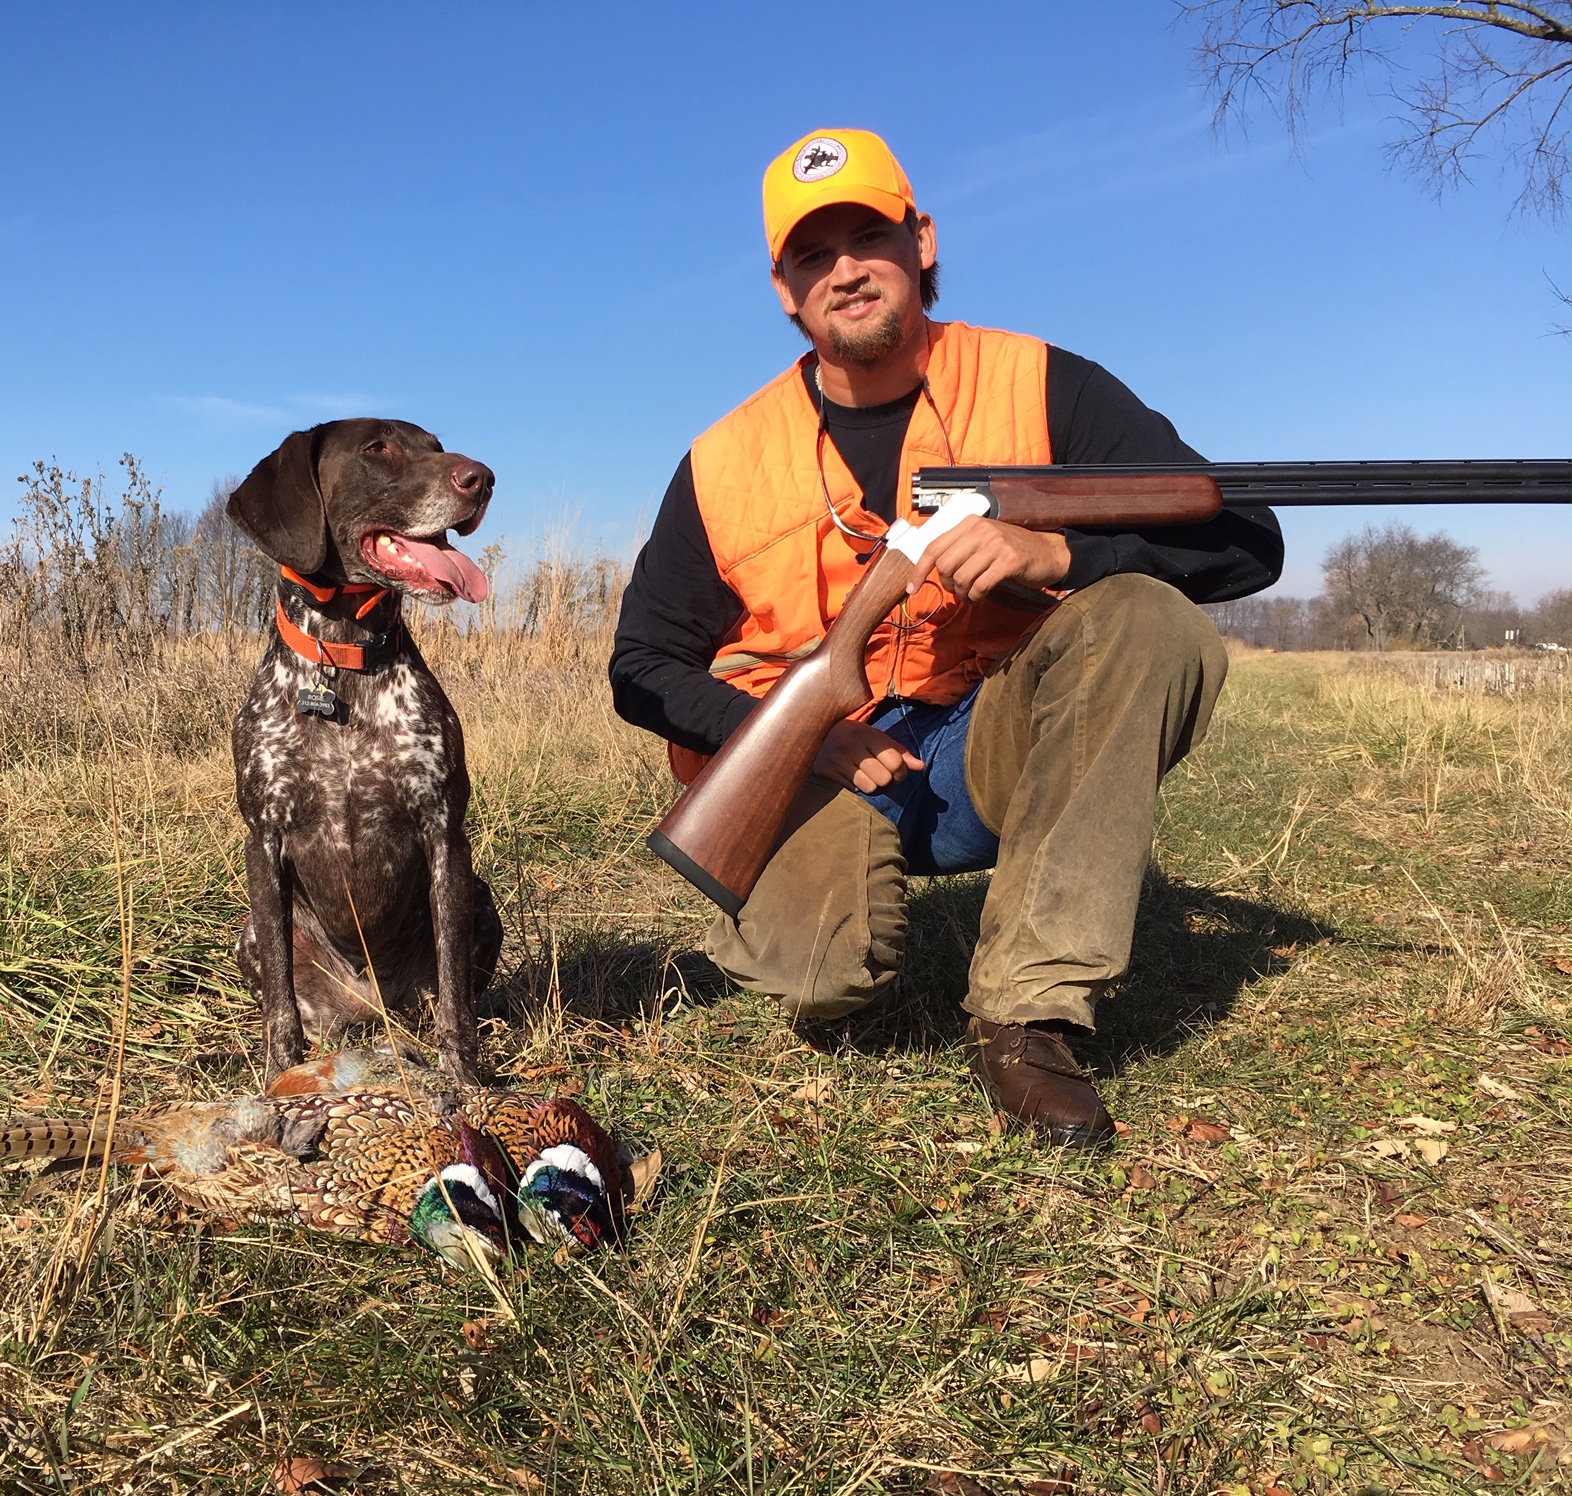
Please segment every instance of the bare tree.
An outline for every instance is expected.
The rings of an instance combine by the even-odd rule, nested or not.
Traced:
[[[1539,597],[1530,620],[1533,635],[1532,642],[1555,645],[1565,648],[1571,643],[1572,623],[1572,592],[1564,587]]]
[[[1393,157],[1406,160],[1438,195],[1467,178],[1468,166],[1493,140],[1523,176],[1517,207],[1552,219],[1565,212],[1568,165],[1568,96],[1572,70],[1572,0],[1454,0],[1450,3],[1406,4],[1374,0],[1178,0],[1181,13],[1202,25],[1197,61],[1215,102],[1217,124],[1243,120],[1256,97],[1278,110],[1295,139],[1301,138],[1310,101],[1321,88],[1338,95],[1359,66],[1372,63],[1393,78],[1393,97],[1401,107],[1400,133],[1388,148]],[[1409,34],[1427,36],[1434,44],[1428,69],[1412,77],[1395,56]]]
[[[1327,553],[1323,563],[1324,590],[1337,614],[1362,623],[1369,648],[1384,649],[1396,643],[1435,647],[1454,637],[1462,614],[1477,595],[1483,575],[1475,549],[1458,545],[1442,532],[1421,538],[1406,525],[1394,524],[1379,530],[1370,527],[1340,542]]]
[[[207,624],[225,633],[237,629],[248,632],[263,625],[271,609],[275,570],[256,547],[227,517],[227,499],[242,480],[233,475],[213,481],[208,500],[195,520],[192,541],[199,565],[200,612]]]

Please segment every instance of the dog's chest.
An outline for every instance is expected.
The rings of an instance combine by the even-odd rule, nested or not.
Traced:
[[[236,723],[236,756],[242,813],[285,831],[305,828],[352,844],[413,829],[425,832],[444,827],[453,809],[454,788],[462,782],[462,748],[456,716],[432,676],[399,660],[383,671],[348,682],[341,676],[324,680],[313,667],[276,656],[260,670]],[[330,720],[298,710],[302,690],[338,686],[345,698]]]

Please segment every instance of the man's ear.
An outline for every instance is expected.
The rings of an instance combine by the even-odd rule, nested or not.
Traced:
[[[328,539],[324,506],[316,474],[317,428],[289,435],[274,453],[263,459],[232,493],[227,504],[228,517],[270,558],[306,577],[320,568],[326,557]]]
[[[792,317],[799,315],[800,309],[786,284],[781,268],[781,261],[771,263],[771,280],[786,315]]]

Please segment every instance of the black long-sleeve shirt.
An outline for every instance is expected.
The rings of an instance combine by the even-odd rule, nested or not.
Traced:
[[[713,753],[752,710],[755,698],[708,673],[719,647],[742,614],[743,604],[721,578],[699,511],[689,455],[682,458],[624,594],[609,670],[615,707],[624,719],[698,752]],[[1095,529],[1065,531],[1071,562],[1061,586],[1077,589],[1114,573],[1141,572],[1169,583],[1196,602],[1221,601],[1258,591],[1278,579],[1284,555],[1280,531],[1270,508],[1226,510],[1205,524],[1126,531]],[[1180,439],[1173,425],[1100,366],[1057,347],[1050,350],[1047,401],[1051,450],[1058,464],[1203,462],[1203,458]],[[913,409],[921,396],[919,389],[898,400],[869,408],[824,403],[827,432],[863,492],[863,508],[889,521],[895,519],[901,448]],[[811,398],[819,399],[809,364],[803,369]]]

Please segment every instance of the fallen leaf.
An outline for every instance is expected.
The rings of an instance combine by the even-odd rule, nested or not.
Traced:
[[[1418,1140],[1415,1145],[1416,1151],[1426,1164],[1435,1168],[1448,1153],[1448,1145],[1438,1139],[1427,1137]]]
[[[278,1496],[297,1496],[312,1490],[327,1491],[350,1478],[352,1472],[349,1466],[331,1462],[323,1462],[313,1458],[285,1456],[276,1463],[272,1472],[272,1485]]]
[[[1485,1074],[1480,1074],[1476,1080],[1476,1087],[1487,1094],[1501,1099],[1520,1102],[1523,1098],[1521,1094],[1511,1087]]]
[[[1486,1442],[1495,1449],[1506,1454],[1518,1455],[1528,1452],[1540,1444],[1547,1442],[1549,1437],[1547,1431],[1541,1428],[1524,1427],[1505,1431],[1489,1436]]]
[[[1564,975],[1572,975],[1572,963],[1564,958],[1559,958],[1554,961],[1555,970]]]
[[[1155,1412],[1149,1411],[1141,1416],[1141,1426],[1146,1433],[1153,1436],[1160,1435],[1163,1427],[1161,1417]]]
[[[1166,1119],[1163,1124],[1165,1129],[1176,1134],[1184,1132],[1189,1123],[1189,1118],[1184,1116],[1177,1116]]]
[[[539,1491],[545,1489],[545,1484],[542,1478],[529,1469],[522,1467],[511,1467],[506,1470],[507,1478],[514,1486],[527,1491]]]
[[[821,1106],[833,1099],[837,1089],[832,1078],[821,1076],[810,1076],[792,1094],[810,1106]]]
[[[1219,1144],[1230,1140],[1232,1136],[1230,1128],[1225,1125],[1198,1120],[1192,1122],[1187,1130],[1187,1136],[1200,1142],[1210,1144]]]
[[[471,1350],[479,1352],[487,1349],[489,1324],[484,1318],[463,1322],[462,1331],[464,1339]]]
[[[1073,1477],[1062,1475],[1054,1478],[1028,1479],[1020,1480],[1019,1489],[1026,1496],[1074,1496],[1078,1488]]]
[[[1128,1178],[1132,1189],[1144,1191],[1154,1188],[1157,1182],[1153,1173],[1143,1165],[1137,1164],[1132,1169]]]
[[[1405,1141],[1394,1139],[1376,1139],[1369,1143],[1368,1151],[1377,1158],[1409,1157],[1410,1153],[1409,1145]]]
[[[1412,1129],[1423,1136],[1435,1136],[1457,1131],[1458,1125],[1455,1121],[1444,1121],[1416,1114],[1398,1120],[1395,1125]]]
[[[1396,1223],[1408,1230],[1412,1230],[1426,1223],[1428,1217],[1410,1213],[1405,1213],[1395,1216]]]
[[[1552,1318],[1542,1305],[1527,1294],[1498,1284],[1487,1275],[1482,1281],[1486,1297],[1499,1314],[1513,1327],[1526,1334],[1546,1334],[1554,1327]]]
[[[654,1148],[648,1153],[630,1162],[623,1171],[624,1195],[624,1207],[627,1213],[633,1213],[647,1204],[655,1189],[663,1162],[660,1148]]]
[[[1132,1125],[1121,1121],[1116,1120],[1114,1124],[1116,1135],[1122,1137],[1129,1136],[1133,1131]]]

